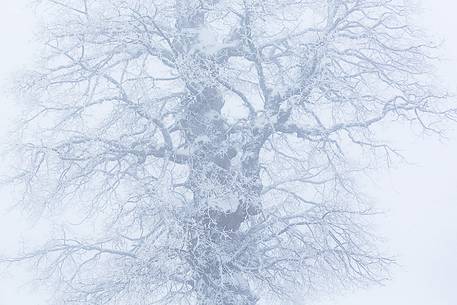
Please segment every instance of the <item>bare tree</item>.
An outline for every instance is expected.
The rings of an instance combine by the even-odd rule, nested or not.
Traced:
[[[284,296],[304,295],[322,289],[383,281],[389,260],[379,252],[369,227],[372,211],[359,192],[354,179],[374,161],[388,157],[396,152],[378,138],[383,122],[405,121],[426,131],[438,131],[434,124],[443,119],[453,119],[454,112],[441,107],[442,98],[427,82],[431,45],[424,41],[423,34],[407,23],[410,7],[401,0],[387,0],[44,0],[37,6],[44,18],[41,39],[45,43],[39,68],[20,79],[18,91],[29,107],[21,132],[23,141],[19,151],[21,169],[16,179],[23,187],[23,203],[44,213],[59,213],[59,231],[42,249],[23,254],[15,260],[34,259],[46,279],[56,284],[57,299],[69,304],[152,304],[247,305],[285,302]]]

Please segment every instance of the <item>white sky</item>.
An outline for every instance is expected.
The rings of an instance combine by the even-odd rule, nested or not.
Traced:
[[[449,133],[450,139],[443,144],[434,139],[413,137],[405,131],[400,134],[396,133],[394,141],[402,148],[408,160],[416,164],[404,166],[376,176],[376,184],[368,193],[387,214],[379,228],[379,232],[386,237],[386,248],[397,254],[399,266],[393,271],[393,279],[381,287],[355,291],[323,302],[316,305],[401,305],[405,304],[424,305],[457,305],[457,293],[455,289],[457,281],[457,196],[457,132]],[[33,28],[32,15],[24,6],[24,0],[0,0],[0,82],[14,71],[26,66],[32,55],[31,41]],[[421,17],[424,27],[445,41],[442,51],[446,59],[439,68],[442,79],[452,90],[457,89],[457,19],[455,12],[457,8],[457,2],[450,0],[422,0],[423,13]],[[11,274],[6,278],[0,273],[0,305],[42,305],[46,304],[36,291],[22,286],[30,278],[30,274],[25,271],[21,273]],[[23,230],[31,227],[17,215],[0,215],[0,253],[17,246]],[[5,131],[14,113],[13,102],[1,94],[0,99],[0,136],[7,136]],[[0,193],[3,199],[0,205],[0,211],[9,204],[8,195]]]

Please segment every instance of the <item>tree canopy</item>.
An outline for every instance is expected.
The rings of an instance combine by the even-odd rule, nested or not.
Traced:
[[[383,281],[390,260],[382,255],[369,227],[372,210],[357,188],[357,175],[371,165],[371,159],[397,153],[378,137],[381,123],[403,121],[427,131],[437,131],[436,122],[454,118],[455,112],[444,107],[443,96],[427,80],[434,47],[408,21],[411,7],[400,0],[95,0],[42,0],[37,7],[44,20],[39,39],[44,43],[37,70],[29,71],[18,81],[18,91],[28,107],[21,131],[22,143],[17,150],[21,167],[15,179],[23,186],[23,204],[44,213],[59,213],[59,231],[40,249],[11,260],[33,259],[43,269],[43,278],[56,285],[56,300],[71,304],[176,304],[225,305],[283,304],[285,297],[308,296],[312,291]]]

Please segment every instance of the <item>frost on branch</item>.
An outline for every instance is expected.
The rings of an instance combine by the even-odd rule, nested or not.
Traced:
[[[378,140],[376,130],[381,122],[404,121],[425,131],[438,131],[437,120],[454,119],[454,112],[442,108],[441,97],[425,81],[432,46],[420,41],[421,34],[406,23],[409,12],[403,1],[389,0],[304,1],[236,0],[42,0],[38,7],[44,18],[42,38],[44,45],[39,69],[24,76],[18,90],[27,104],[28,114],[22,127],[21,168],[16,179],[24,188],[24,205],[55,216],[59,231],[39,250],[29,252],[11,261],[31,259],[43,270],[43,279],[56,284],[56,300],[71,304],[153,304],[248,305],[284,302],[284,296],[305,295],[324,289],[378,282],[385,279],[388,260],[382,256],[368,227],[372,212],[358,192],[355,177],[377,156],[388,157],[396,151]]]

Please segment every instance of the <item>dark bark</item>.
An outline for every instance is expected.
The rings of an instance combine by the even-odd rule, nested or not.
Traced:
[[[229,305],[241,304],[252,305],[257,303],[256,299],[246,286],[228,280],[231,274],[238,274],[237,270],[222,261],[217,251],[222,251],[229,256],[236,247],[236,240],[239,236],[242,223],[259,210],[260,193],[261,189],[258,166],[258,150],[253,152],[252,157],[243,161],[242,166],[242,174],[231,168],[231,160],[237,153],[234,149],[227,145],[227,130],[225,122],[221,117],[221,110],[224,102],[217,88],[203,88],[198,95],[191,95],[186,102],[187,117],[184,123],[188,143],[193,149],[189,178],[189,184],[193,195],[194,213],[192,221],[193,227],[191,231],[192,240],[190,245],[191,263],[194,269],[194,288],[197,292],[200,305],[212,304]],[[231,211],[224,210],[212,205],[209,201],[208,188],[224,189],[228,193],[234,193],[238,200],[238,205],[236,209]],[[204,137],[208,140],[203,143],[197,142],[200,137]],[[245,150],[251,152],[251,147],[246,145]]]

